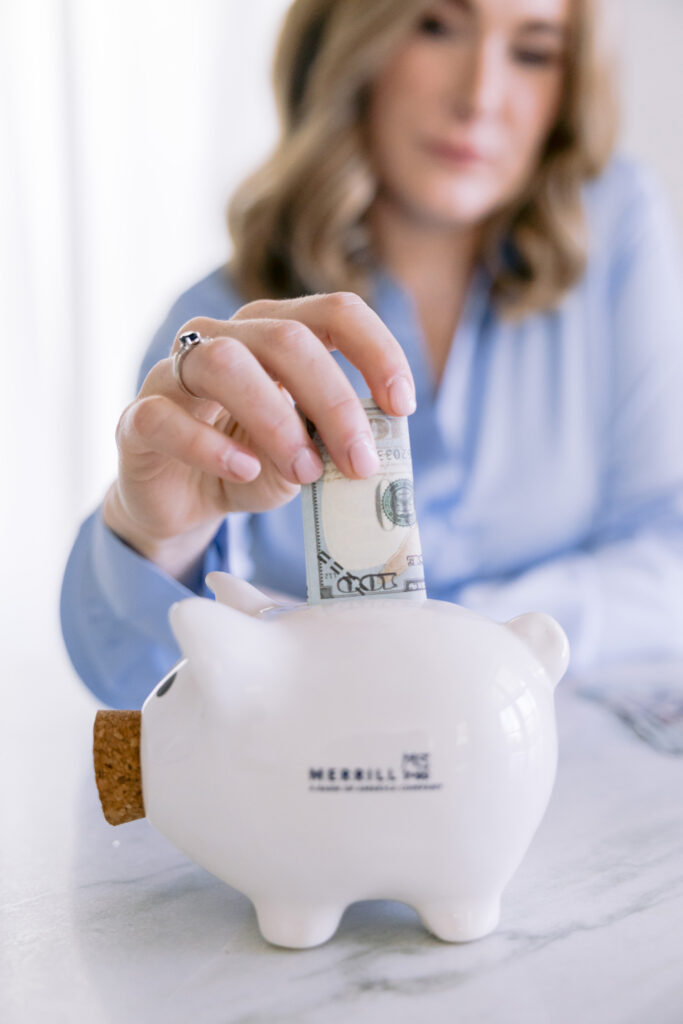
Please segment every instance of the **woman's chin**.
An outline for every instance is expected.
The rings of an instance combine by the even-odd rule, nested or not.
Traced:
[[[435,201],[427,206],[423,204],[420,218],[426,225],[430,225],[435,228],[459,228],[474,227],[481,224],[498,205],[494,199],[472,195],[455,197],[451,196],[440,201]]]

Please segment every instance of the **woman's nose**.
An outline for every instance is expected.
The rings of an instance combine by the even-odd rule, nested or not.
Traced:
[[[476,117],[494,116],[499,113],[505,101],[507,84],[506,79],[507,64],[505,48],[497,39],[482,39],[473,42],[465,54],[454,78],[452,98],[454,112],[462,119],[469,120]]]

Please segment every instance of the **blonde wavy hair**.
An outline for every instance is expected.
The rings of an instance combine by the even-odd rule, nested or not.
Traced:
[[[374,78],[415,28],[416,20],[429,5],[427,0],[296,0],[289,9],[278,39],[273,69],[273,80],[281,133],[271,157],[239,186],[228,205],[227,220],[234,253],[226,269],[246,301],[262,297],[283,298],[309,293],[351,290],[370,300],[370,272],[377,262],[367,217],[378,187],[367,153],[364,114]],[[603,171],[614,149],[618,109],[614,64],[604,0],[573,0],[564,93],[558,118],[548,136],[536,172],[516,201],[484,224],[481,258],[492,275],[493,297],[505,315],[513,318],[554,307],[583,273],[587,258],[587,234],[581,199],[582,184]]]

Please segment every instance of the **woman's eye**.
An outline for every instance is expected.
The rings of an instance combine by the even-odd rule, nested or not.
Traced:
[[[526,50],[519,50],[515,52],[515,59],[519,62],[530,66],[541,67],[546,67],[559,63],[560,59],[559,55],[555,53]]]
[[[454,29],[448,25],[445,21],[435,16],[425,16],[420,20],[419,27],[419,31],[425,34],[437,36],[446,36]]]

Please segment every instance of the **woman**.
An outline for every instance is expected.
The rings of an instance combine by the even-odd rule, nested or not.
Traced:
[[[193,591],[208,596],[204,574],[222,567],[282,593],[306,595],[299,489],[322,471],[291,398],[315,421],[337,466],[350,478],[373,474],[377,454],[357,395],[369,392],[386,412],[410,415],[417,508],[429,596],[452,600],[501,619],[535,608],[553,613],[568,632],[575,670],[609,660],[679,654],[683,651],[683,465],[680,267],[668,213],[647,173],[612,154],[615,117],[614,83],[599,0],[297,0],[290,9],[279,43],[274,72],[283,132],[274,156],[237,192],[228,211],[235,257],[181,295],[149,346],[140,371],[139,391],[118,422],[119,474],[101,504],[82,525],[66,567],[61,604],[63,634],[76,670],[97,696],[113,706],[137,707],[179,654],[166,617],[170,604]],[[180,387],[171,367],[181,334],[190,329],[207,338],[184,357]]]

